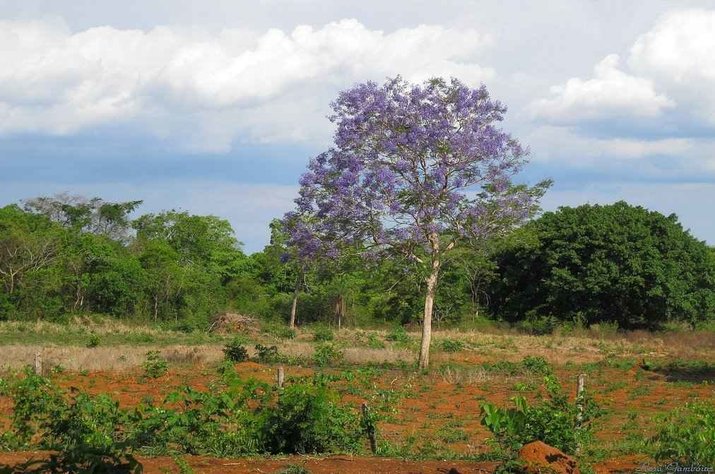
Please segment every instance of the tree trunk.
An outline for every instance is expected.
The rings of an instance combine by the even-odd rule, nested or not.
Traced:
[[[295,328],[297,308],[298,299],[300,286],[300,275],[296,283],[293,298],[290,316],[290,320],[289,324],[290,330]]]
[[[419,357],[419,369],[424,370],[428,368],[429,364],[429,358],[432,330],[432,321],[434,301],[441,262],[440,258],[439,237],[435,232],[430,237],[430,241],[432,249],[432,258],[431,271],[426,281],[427,287],[424,309],[422,329],[422,336],[421,347]]]

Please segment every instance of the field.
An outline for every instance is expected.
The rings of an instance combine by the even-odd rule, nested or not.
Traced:
[[[715,338],[711,332],[619,333],[608,327],[539,336],[526,335],[490,326],[478,331],[436,331],[433,362],[429,372],[419,372],[413,367],[420,335],[402,331],[306,328],[290,339],[274,325],[243,332],[240,340],[251,359],[233,364],[238,379],[275,383],[278,366],[284,367],[287,385],[323,374],[323,380],[340,395],[340,403],[356,411],[365,401],[377,420],[378,456],[371,455],[366,443],[360,455],[241,457],[137,455],[147,472],[299,472],[299,466],[310,472],[495,472],[501,454],[481,420],[481,404],[512,406],[511,397],[523,396],[532,403],[544,392],[544,366],[558,378],[571,400],[575,397],[577,375],[586,374],[586,389],[600,408],[601,415],[592,422],[593,440],[583,446],[577,458],[583,472],[631,472],[643,464],[656,465],[647,441],[658,429],[657,417],[695,400],[715,399]],[[190,334],[134,327],[88,319],[65,326],[45,323],[3,323],[0,327],[2,377],[12,379],[40,353],[43,373],[63,389],[74,387],[92,394],[108,394],[126,408],[136,406],[149,398],[162,401],[167,394],[186,385],[205,392],[219,379],[225,345],[234,337],[228,334]],[[0,452],[0,465],[10,469],[29,459],[48,457],[48,452]],[[168,364],[168,371],[148,379],[144,363],[147,352],[156,350]],[[0,427],[9,428],[12,415],[12,400],[0,396]],[[278,347],[278,361],[258,361],[255,344]]]

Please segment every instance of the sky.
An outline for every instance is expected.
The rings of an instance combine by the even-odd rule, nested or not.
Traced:
[[[541,202],[544,208],[623,200],[668,214],[675,213],[696,238],[715,245],[715,2],[708,0],[555,0],[445,1],[237,0],[0,0],[0,206],[38,196],[66,193],[110,200],[143,200],[142,213],[176,209],[228,218],[247,252],[260,251],[269,239],[268,223],[291,208],[299,177],[310,158],[331,146],[333,126],[327,119],[330,103],[339,91],[368,80],[381,82],[398,74],[413,82],[437,76],[456,77],[471,86],[486,85],[491,94],[509,107],[503,127],[530,149],[530,162],[518,180],[532,184],[549,177],[556,182]]]

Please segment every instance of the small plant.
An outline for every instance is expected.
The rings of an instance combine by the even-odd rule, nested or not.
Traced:
[[[304,467],[296,464],[292,464],[287,466],[277,473],[280,474],[310,474],[310,471]]]
[[[144,370],[144,377],[154,379],[158,378],[165,374],[168,370],[168,362],[161,355],[159,351],[150,351],[146,353],[146,358],[142,366]]]
[[[101,341],[99,335],[93,333],[93,334],[90,335],[87,345],[88,348],[93,348],[99,346]]]
[[[552,369],[548,362],[542,357],[538,356],[527,356],[522,360],[522,364],[524,368],[528,371],[532,373],[544,375],[548,375],[552,373]]]
[[[369,348],[374,349],[384,349],[385,345],[376,335],[372,333],[368,335],[367,344]]]
[[[440,343],[440,348],[445,352],[453,353],[462,351],[465,346],[464,342],[460,340],[450,339],[443,339]]]
[[[649,442],[653,449],[653,455],[656,460],[668,460],[686,464],[698,464],[704,466],[715,466],[715,451],[712,446],[715,439],[715,405],[705,401],[691,402],[668,414],[657,418],[660,428],[657,434]]]
[[[226,344],[223,350],[226,359],[233,362],[242,362],[248,360],[248,353],[246,349],[243,345],[243,339],[238,338],[234,338],[233,340]]]
[[[288,327],[284,325],[274,325],[268,325],[263,328],[264,333],[279,339],[294,339],[297,334],[295,330]]]
[[[333,344],[329,343],[325,343],[317,346],[313,357],[316,364],[321,367],[338,364],[343,361],[344,354],[340,349]]]
[[[327,326],[317,326],[313,331],[313,340],[317,342],[326,342],[334,340],[334,334],[331,328]]]
[[[488,403],[482,404],[482,424],[492,432],[503,449],[513,454],[523,445],[532,441],[539,440],[572,455],[578,446],[590,437],[590,421],[600,414],[600,410],[590,398],[584,396],[582,400],[583,413],[579,414],[579,408],[574,404],[570,404],[554,376],[548,375],[545,379],[548,398],[535,405],[529,405],[523,396],[513,397],[514,408],[504,409]]]
[[[280,357],[277,346],[265,346],[258,343],[255,347],[256,352],[258,361],[262,363],[272,363],[279,362],[281,358]]]
[[[397,326],[387,334],[386,339],[389,341],[396,342],[402,344],[406,344],[410,342],[410,337],[406,330],[401,326]]]
[[[300,454],[335,452],[359,452],[362,440],[359,417],[355,411],[337,405],[338,394],[319,382],[290,385],[280,393],[277,403],[266,410],[265,417],[261,430],[261,437],[264,441],[266,450],[273,454],[287,453]]]

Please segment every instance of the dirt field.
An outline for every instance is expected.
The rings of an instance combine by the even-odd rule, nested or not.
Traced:
[[[216,473],[251,472],[278,472],[287,465],[302,465],[312,473],[415,472],[494,472],[495,462],[472,462],[491,450],[486,440],[491,435],[480,422],[480,403],[487,402],[510,406],[510,398],[520,394],[533,401],[542,388],[541,376],[507,371],[499,363],[520,361],[526,356],[543,356],[550,364],[573,399],[577,374],[585,373],[587,388],[606,413],[593,424],[596,441],[583,458],[598,472],[632,472],[643,462],[653,463],[637,441],[652,436],[656,427],[655,417],[693,400],[715,400],[715,339],[709,334],[674,334],[670,337],[644,334],[560,336],[529,336],[509,334],[438,333],[433,366],[429,373],[419,374],[410,365],[414,357],[413,340],[400,344],[385,341],[385,348],[358,347],[368,334],[363,331],[342,331],[335,342],[346,349],[343,363],[320,370],[309,362],[315,346],[307,332],[295,340],[284,342],[267,338],[262,342],[278,344],[280,353],[294,357],[295,364],[284,365],[287,378],[311,376],[317,369],[336,376],[332,386],[340,393],[344,403],[357,407],[364,400],[383,415],[378,427],[380,439],[389,442],[401,459],[337,456],[322,458],[309,457],[230,459],[184,457],[196,472]],[[112,346],[95,348],[47,346],[0,346],[0,357],[8,371],[30,362],[37,351],[42,351],[45,369],[61,387],[76,387],[94,394],[105,393],[118,400],[121,406],[132,406],[148,396],[159,400],[173,390],[185,385],[204,390],[216,376],[216,364],[222,358],[221,345],[165,346],[159,348],[169,361],[170,371],[155,381],[142,380],[139,364],[149,347]],[[243,362],[235,365],[240,377],[273,382],[276,365]],[[146,472],[180,472],[172,459],[140,457]],[[0,453],[0,463],[11,466],[43,453]],[[0,397],[0,424],[7,426],[13,410],[9,399]],[[462,340],[463,347],[453,354],[439,350],[441,339]],[[375,332],[376,336],[384,340],[384,333]]]

